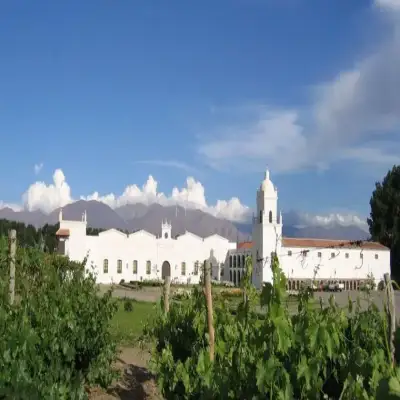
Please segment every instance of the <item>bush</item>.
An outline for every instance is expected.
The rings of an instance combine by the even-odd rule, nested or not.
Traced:
[[[164,282],[163,280],[156,279],[154,280],[144,280],[140,282],[141,287],[142,286],[155,287],[163,286]]]
[[[182,288],[177,288],[179,289],[174,290],[172,297],[172,298],[176,300],[189,299],[192,294],[192,292],[193,291]]]
[[[212,280],[211,283],[213,286],[220,287],[218,286],[227,287],[233,287],[235,286],[233,282],[228,281],[224,281]]]
[[[100,297],[94,277],[90,274],[86,275],[84,264],[70,262],[67,258],[55,255],[47,255],[35,249],[17,249],[17,303],[11,306],[7,297],[8,265],[0,262],[0,291],[1,295],[0,320],[0,398],[27,399],[81,399],[86,398],[85,386],[97,384],[105,388],[110,384],[114,376],[111,366],[116,357],[116,344],[110,334],[110,322],[117,308],[117,303],[111,298],[111,291]],[[0,261],[6,253],[5,247],[0,245]]]
[[[124,310],[127,312],[132,312],[133,310],[133,303],[134,303],[133,299],[129,298],[125,298],[124,301]]]
[[[179,398],[186,399],[260,399],[264,398],[281,399],[381,399],[396,398],[395,391],[400,385],[400,372],[393,369],[387,339],[387,320],[372,303],[366,311],[361,311],[359,303],[353,314],[353,302],[349,303],[349,313],[335,305],[333,295],[327,308],[311,307],[310,298],[314,295],[309,291],[299,291],[297,315],[290,316],[287,306],[285,288],[286,282],[275,255],[272,262],[273,284],[266,284],[260,298],[263,314],[261,318],[257,311],[257,295],[247,279],[251,274],[251,268],[247,270],[243,285],[248,297],[239,304],[236,313],[232,314],[225,303],[216,301],[214,305],[215,351],[214,361],[210,360],[206,305],[203,293],[197,287],[188,300],[172,305],[167,316],[159,309],[157,318],[146,327],[145,332],[156,343],[152,357],[152,368],[157,377],[163,395],[167,400]],[[389,389],[394,397],[389,397]]]

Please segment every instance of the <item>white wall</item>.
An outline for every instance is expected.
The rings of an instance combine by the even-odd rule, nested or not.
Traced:
[[[366,279],[369,274],[373,275],[376,283],[383,279],[383,275],[390,272],[390,251],[378,249],[343,248],[339,249],[309,248],[307,254],[302,254],[303,249],[296,247],[283,247],[279,258],[281,267],[283,271],[288,279],[313,279],[314,275],[314,270],[316,270],[316,280],[333,280],[331,279],[344,280],[350,279],[361,280]],[[362,259],[359,255],[362,254]]]
[[[116,230],[112,229],[101,233],[97,236],[86,236],[86,223],[78,221],[60,221],[60,229],[70,229],[70,236],[66,240],[66,247],[70,259],[81,262],[87,254],[88,256],[87,268],[92,269],[96,275],[98,283],[118,283],[123,279],[127,281],[162,279],[162,265],[164,261],[169,262],[171,269],[171,280],[182,283],[198,283],[201,273],[201,266],[205,259],[209,258],[212,249],[218,264],[224,264],[229,250],[235,248],[236,244],[218,235],[213,235],[203,239],[189,232],[175,238],[157,237],[145,231],[140,231],[127,235]],[[122,260],[122,273],[117,272],[117,260]],[[104,259],[108,259],[108,273],[103,272]],[[147,275],[146,266],[147,261],[151,261],[151,272]],[[133,273],[133,260],[137,260],[137,274]],[[194,271],[196,261],[200,262],[197,276]],[[213,267],[213,278],[217,278],[218,268]],[[182,262],[186,263],[185,275],[183,275]]]

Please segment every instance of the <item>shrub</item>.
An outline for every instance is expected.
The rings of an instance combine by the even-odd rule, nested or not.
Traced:
[[[256,311],[256,293],[247,282],[252,270],[248,265],[243,287],[247,294],[233,315],[224,302],[214,302],[215,352],[214,361],[210,360],[205,298],[201,290],[195,288],[191,297],[187,301],[172,305],[167,316],[159,309],[157,318],[146,327],[145,332],[156,343],[152,357],[152,368],[156,375],[165,399],[229,399],[260,399],[264,398],[281,399],[378,399],[394,398],[400,386],[400,371],[394,370],[387,341],[387,320],[372,303],[366,311],[361,311],[359,303],[353,313],[353,303],[349,302],[349,314],[337,306],[332,295],[328,307],[311,307],[310,299],[313,294],[309,290],[299,291],[297,315],[290,316],[286,303],[285,280],[275,255],[272,261],[273,284],[265,284],[260,299],[263,312],[262,318]]]
[[[116,356],[116,344],[110,334],[110,322],[117,308],[116,302],[111,298],[111,291],[100,297],[94,276],[90,274],[86,275],[84,264],[70,262],[67,258],[55,255],[46,255],[36,249],[17,249],[17,303],[11,306],[7,298],[8,265],[0,262],[0,291],[1,295],[0,320],[0,398],[27,399],[71,399],[79,399],[86,398],[85,386],[97,384],[107,388],[114,376],[111,366]],[[0,246],[0,261],[6,250]]]
[[[134,302],[132,298],[125,298],[124,301],[124,310],[127,312],[132,312],[133,310],[133,304]]]
[[[191,290],[187,290],[183,288],[179,288],[175,290],[174,291],[172,297],[174,299],[178,300],[187,299],[192,295],[192,291]]]

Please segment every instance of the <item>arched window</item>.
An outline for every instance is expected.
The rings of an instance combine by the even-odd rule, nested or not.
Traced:
[[[133,262],[133,274],[137,274],[138,272],[138,262],[139,261],[135,260]]]
[[[233,266],[233,261],[232,256],[230,256],[229,261],[229,267],[232,268]]]
[[[245,267],[245,255],[242,255],[242,267]]]
[[[233,266],[235,269],[237,264],[236,263],[236,254],[233,258]]]
[[[186,275],[186,262],[182,262],[181,265],[181,275],[184,276]]]
[[[261,209],[259,215],[259,222],[262,223],[263,222],[263,218],[262,217],[263,213]]]
[[[269,211],[269,222],[272,223],[272,211]]]
[[[146,274],[149,275],[151,274],[151,261],[149,260],[147,261],[146,262]]]
[[[240,268],[241,266],[241,257],[239,254],[237,257],[237,267]]]
[[[108,259],[104,259],[103,262],[103,273],[106,273],[104,274],[108,273]]]

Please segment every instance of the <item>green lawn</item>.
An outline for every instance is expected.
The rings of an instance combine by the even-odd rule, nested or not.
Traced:
[[[133,310],[129,312],[124,310],[124,300],[119,300],[118,309],[112,321],[112,331],[119,341],[125,343],[131,342],[138,338],[141,334],[144,326],[149,317],[155,316],[155,309],[156,303],[146,302],[142,302],[133,300]]]

